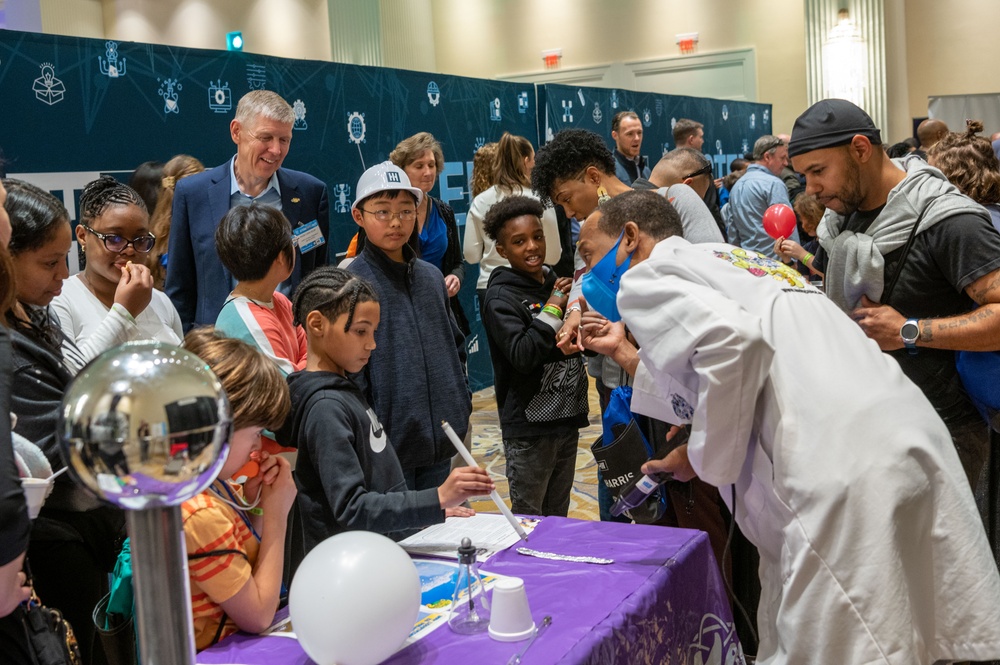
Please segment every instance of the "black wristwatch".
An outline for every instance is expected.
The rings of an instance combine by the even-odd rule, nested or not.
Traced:
[[[912,354],[917,354],[916,342],[919,336],[919,327],[917,319],[907,319],[900,330],[900,335],[906,349]]]

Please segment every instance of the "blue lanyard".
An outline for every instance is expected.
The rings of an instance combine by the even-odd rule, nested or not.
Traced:
[[[243,521],[251,533],[259,543],[261,539],[260,535],[256,531],[251,521],[244,511],[238,509],[231,505]],[[243,502],[239,501],[226,481],[220,481],[226,492],[232,501],[232,504],[238,505]],[[225,501],[221,493],[213,483],[210,487],[211,492],[212,491]]]

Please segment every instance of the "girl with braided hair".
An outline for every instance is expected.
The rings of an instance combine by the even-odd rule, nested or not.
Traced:
[[[298,448],[295,475],[298,492],[298,507],[303,521],[306,553],[331,535],[350,530],[369,530],[399,540],[416,529],[444,521],[446,516],[469,516],[475,513],[461,504],[471,497],[487,494],[495,487],[484,469],[468,466],[453,470],[441,486],[420,490],[407,490],[399,460],[378,417],[349,375],[362,371],[375,349],[375,332],[380,320],[380,303],[374,287],[367,281],[340,268],[324,267],[309,274],[299,285],[292,300],[296,321],[305,328],[308,342],[307,369],[287,376],[292,402],[292,412],[276,435],[280,444]]]
[[[78,357],[66,355],[75,370],[110,348],[132,340],[154,340],[180,345],[183,334],[179,316],[169,299],[163,292],[153,288],[153,279],[145,263],[156,239],[149,230],[149,216],[144,202],[136,191],[107,175],[86,184],[81,196],[79,222],[75,230],[76,239],[87,260],[83,271],[65,280],[61,293],[53,299],[52,306],[67,337],[74,342],[80,353]]]

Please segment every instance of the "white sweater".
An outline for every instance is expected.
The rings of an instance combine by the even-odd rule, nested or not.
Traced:
[[[509,195],[502,193],[495,185],[475,196],[467,215],[464,239],[464,259],[471,264],[480,263],[480,273],[477,282],[477,289],[485,289],[490,275],[493,269],[500,266],[509,266],[509,262],[496,251],[495,242],[486,237],[484,231],[484,221],[486,213],[493,205]],[[556,215],[553,208],[547,208],[541,219],[546,242],[545,264],[552,265],[558,262],[561,256],[561,249]],[[523,195],[537,200],[537,196],[529,190],[517,189],[511,195]]]
[[[84,364],[109,349],[126,342],[136,340],[156,340],[179,346],[183,337],[182,326],[177,311],[167,296],[161,291],[153,289],[151,303],[133,320],[125,308],[117,304],[109,309],[90,291],[77,274],[64,281],[61,293],[52,300],[51,307],[59,318],[61,328],[65,335],[75,343],[80,352],[65,354],[67,364],[75,371],[79,371]]]

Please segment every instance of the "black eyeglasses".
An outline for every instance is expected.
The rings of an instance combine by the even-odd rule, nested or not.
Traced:
[[[155,243],[155,235],[149,234],[135,238],[131,240],[126,240],[123,236],[116,234],[104,234],[96,231],[85,224],[80,223],[84,229],[101,239],[106,249],[115,253],[122,253],[130,244],[137,253],[147,253],[151,251]]]
[[[682,181],[690,178],[694,178],[703,175],[712,175],[712,164],[708,163],[703,167],[698,170],[687,175],[682,178]]]

